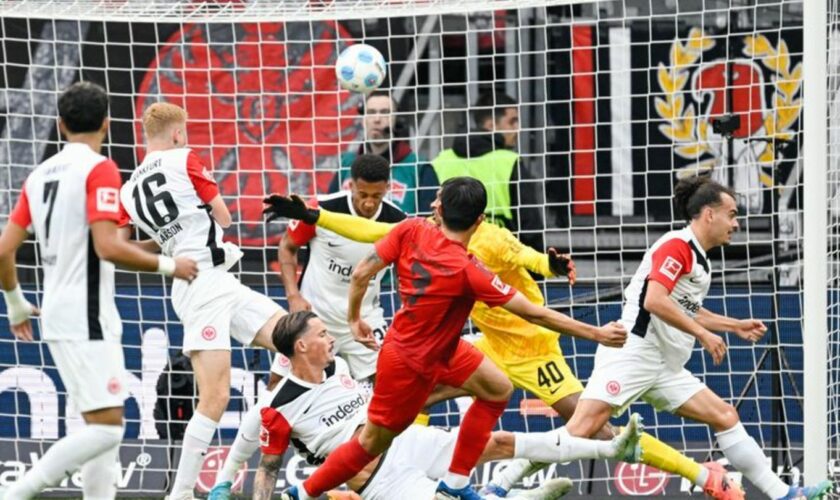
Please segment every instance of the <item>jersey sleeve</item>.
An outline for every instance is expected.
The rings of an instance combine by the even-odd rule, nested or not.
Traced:
[[[25,229],[28,229],[32,222],[31,213],[26,189],[25,185],[21,192],[21,194],[9,218],[10,221]]]
[[[261,409],[261,415],[262,423],[260,433],[260,445],[262,453],[269,455],[282,455],[288,447],[290,441],[291,427],[285,417],[273,407],[266,407]]]
[[[516,294],[517,290],[505,283],[496,275],[488,270],[480,263],[473,259],[465,269],[465,276],[473,296],[476,300],[481,301],[491,307],[501,306],[510,301]]]
[[[665,286],[669,291],[672,291],[680,277],[691,272],[692,260],[692,252],[687,242],[678,238],[674,238],[662,244],[653,252],[652,257],[651,269],[648,278]]]
[[[506,229],[484,221],[481,226],[481,230],[472,237],[476,240],[476,244],[487,248],[482,248],[481,256],[492,255],[499,265],[507,269],[518,268],[524,268],[532,272],[545,276],[554,276],[549,266],[548,256],[520,242],[513,233]],[[483,263],[493,266],[482,258]]]
[[[98,164],[89,172],[86,183],[87,213],[89,223],[105,220],[120,223],[120,196],[121,178],[117,166],[112,160],[108,159]]]
[[[301,246],[305,245],[315,237],[316,233],[316,226],[308,224],[298,220],[291,220],[288,225],[286,233],[297,246]],[[318,205],[317,198],[312,198],[306,204],[315,209]]]
[[[408,219],[396,225],[388,234],[375,243],[375,250],[382,261],[386,263],[391,263],[395,261],[399,258],[401,252],[403,236],[417,224],[423,222],[419,219]]]
[[[199,197],[204,203],[208,203],[213,199],[220,194],[218,186],[212,174],[198,155],[194,152],[190,151],[187,158],[187,170],[188,176]]]

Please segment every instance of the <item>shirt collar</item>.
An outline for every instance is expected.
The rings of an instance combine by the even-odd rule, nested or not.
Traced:
[[[684,228],[684,231],[688,234],[690,241],[693,242],[695,247],[704,258],[707,257],[706,252],[703,247],[700,243],[690,225],[689,225]]]

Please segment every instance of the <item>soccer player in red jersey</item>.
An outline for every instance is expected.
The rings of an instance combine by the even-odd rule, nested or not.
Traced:
[[[535,305],[488,270],[466,251],[470,238],[484,218],[487,196],[483,185],[474,178],[460,177],[445,181],[432,208],[441,225],[419,218],[409,219],[396,226],[355,269],[351,278],[348,320],[356,340],[373,349],[380,349],[370,327],[361,319],[360,308],[370,278],[391,263],[396,263],[402,308],[398,311],[381,347],[377,368],[377,382],[368,412],[368,418],[360,435],[337,448],[302,486],[288,489],[282,498],[303,500],[314,498],[352,478],[371,461],[386,450],[393,439],[412,423],[437,383],[464,388],[476,398],[463,419],[449,471],[439,484],[436,499],[479,498],[469,485],[469,476],[513,390],[511,383],[499,368],[468,343],[460,339],[461,332],[475,301],[482,301],[490,306],[500,306],[538,325],[612,346],[622,346],[626,338],[626,330],[615,322],[599,328],[576,321],[560,313]]]

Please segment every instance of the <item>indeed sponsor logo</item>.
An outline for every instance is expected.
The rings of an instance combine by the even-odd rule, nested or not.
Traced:
[[[679,298],[677,302],[685,309],[692,314],[697,314],[701,306],[699,303],[693,301],[689,298],[684,295]]]
[[[365,402],[364,394],[359,394],[357,398],[346,403],[338,405],[336,412],[329,415],[322,416],[320,420],[323,425],[330,427],[355,414],[358,409],[364,406]]]
[[[328,269],[342,277],[347,278],[350,276],[353,270],[353,266],[351,265],[343,266],[337,262],[333,259],[330,259]]]

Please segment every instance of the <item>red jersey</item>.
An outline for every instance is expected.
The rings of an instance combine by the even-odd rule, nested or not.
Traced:
[[[375,245],[379,257],[386,263],[396,262],[396,269],[399,279],[399,291],[402,303],[384,341],[397,344],[406,364],[421,373],[429,373],[446,366],[457,346],[462,329],[476,301],[481,301],[492,307],[506,304],[517,292],[466,252],[466,246],[447,238],[437,226],[425,219],[413,218],[399,224]]]

